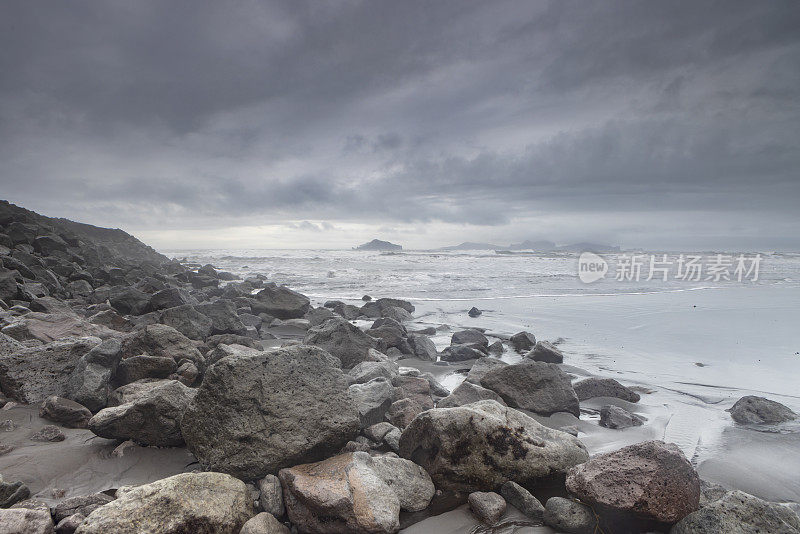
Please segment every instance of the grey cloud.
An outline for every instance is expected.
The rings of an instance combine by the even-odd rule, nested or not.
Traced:
[[[463,223],[486,226],[509,225],[521,217],[584,213],[587,232],[603,232],[596,221],[617,219],[609,215],[644,210],[730,212],[796,217],[795,199],[800,198],[800,108],[800,5],[793,1],[605,2],[559,1],[456,2],[259,2],[225,5],[215,2],[106,2],[99,4],[9,1],[0,6],[0,155],[4,164],[0,185],[8,199],[41,211],[112,226],[193,228],[288,221],[292,230],[331,230],[340,220],[392,227],[399,223]]]

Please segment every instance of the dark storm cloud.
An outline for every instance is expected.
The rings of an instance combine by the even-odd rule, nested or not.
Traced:
[[[0,6],[0,145],[2,196],[34,209],[112,226],[189,228],[291,220],[295,230],[328,229],[304,219],[367,222],[447,222],[497,226],[521,217],[569,211],[587,214],[687,210],[793,216],[800,193],[800,62],[800,4],[794,1],[748,2],[455,2],[113,2],[83,3],[8,1]]]

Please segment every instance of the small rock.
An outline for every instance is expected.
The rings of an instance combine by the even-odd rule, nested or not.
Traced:
[[[499,395],[493,391],[474,384],[470,382],[464,381],[454,389],[452,393],[438,402],[437,407],[444,408],[462,406],[482,400],[494,400],[499,402],[504,405],[506,404]]]
[[[454,333],[451,338],[451,345],[472,344],[477,344],[488,348],[488,340],[482,332],[476,329],[466,329]]]
[[[92,416],[91,410],[72,400],[56,396],[49,396],[42,404],[39,411],[39,416],[46,419],[59,423],[69,428],[86,428],[89,420]]]
[[[259,499],[262,510],[276,517],[282,517],[285,512],[281,484],[276,475],[269,474],[258,482],[260,493]]]
[[[475,307],[473,307],[468,311],[468,315],[473,318],[475,318],[481,315],[482,314],[481,310]]]
[[[52,511],[52,515],[57,523],[75,514],[79,514],[87,516],[96,509],[114,500],[114,498],[104,493],[93,494],[78,496],[63,500],[56,505]]]
[[[5,482],[0,476],[0,508],[7,508],[29,497],[30,495],[30,491],[28,487],[21,482]]]
[[[286,526],[281,523],[272,515],[266,512],[262,512],[253,517],[246,522],[239,533],[240,534],[290,534],[290,530]]]
[[[636,426],[640,426],[645,422],[642,418],[620,407],[612,405],[601,406],[600,415],[600,425],[607,428],[614,429],[623,429]]]
[[[511,336],[509,341],[514,350],[521,353],[529,350],[536,345],[536,338],[531,332],[523,331]]]
[[[515,482],[509,481],[502,485],[501,489],[501,493],[507,502],[529,517],[536,520],[541,520],[545,509],[541,502],[527,490]]]
[[[578,502],[569,499],[558,497],[552,497],[547,500],[543,516],[544,522],[558,531],[570,534],[592,534],[596,531],[597,521],[595,515],[591,509],[587,506]]]
[[[793,411],[784,405],[762,397],[752,396],[744,396],[735,403],[728,411],[736,422],[744,424],[762,424],[769,423],[774,424],[793,420],[798,416]]]
[[[630,402],[637,402],[641,399],[639,394],[615,380],[608,378],[600,378],[592,377],[579,381],[574,384],[574,389],[579,400],[582,401],[592,398],[599,397],[612,397],[621,399]]]
[[[55,534],[73,534],[77,529],[81,525],[85,519],[85,515],[79,513],[70,516],[63,519],[56,525],[55,530]]]
[[[492,492],[473,492],[468,497],[468,502],[471,509],[478,519],[484,523],[491,526],[497,523],[506,511],[506,502],[499,494]]]
[[[54,425],[45,425],[37,432],[30,436],[30,439],[34,441],[49,442],[58,442],[63,441],[67,438],[58,427]]]
[[[526,358],[536,361],[559,364],[563,362],[564,359],[563,354],[560,350],[551,343],[546,341],[539,341],[530,352],[525,355]]]

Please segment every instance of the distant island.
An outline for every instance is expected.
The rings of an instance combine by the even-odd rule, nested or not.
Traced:
[[[358,246],[355,250],[372,251],[402,251],[402,246],[386,241],[378,240],[379,239],[374,239],[371,241]]]
[[[614,246],[591,243],[579,243],[575,244],[558,246],[554,242],[543,240],[536,241],[526,240],[520,243],[513,243],[507,246],[488,243],[466,242],[452,246],[442,247],[436,250],[445,251],[488,250],[493,250],[503,253],[509,253],[515,251],[554,252],[577,252],[590,251],[598,253],[620,252],[620,246]]]

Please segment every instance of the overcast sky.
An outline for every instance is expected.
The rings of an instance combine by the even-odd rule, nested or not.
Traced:
[[[448,245],[468,240],[500,243],[541,238],[563,243],[588,240],[653,249],[800,249],[800,1],[740,1],[428,1],[110,1],[84,2],[5,0],[0,9],[0,197],[45,214],[125,229],[160,249],[232,247],[349,247],[377,236],[414,248]]]

